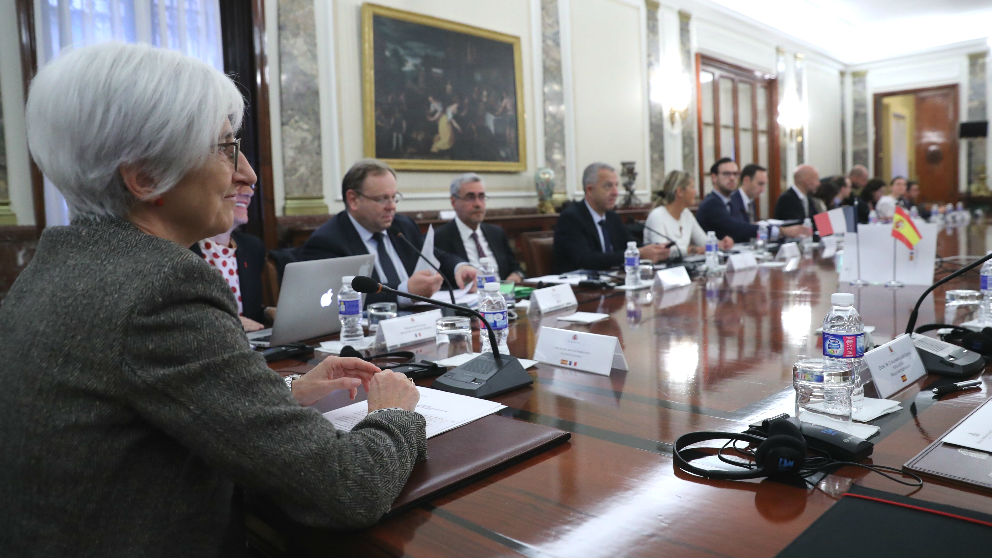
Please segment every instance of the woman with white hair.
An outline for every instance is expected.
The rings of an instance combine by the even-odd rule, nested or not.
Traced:
[[[231,228],[237,189],[256,179],[236,140],[244,103],[233,83],[219,71],[179,53],[146,46],[109,43],[65,53],[40,71],[31,85],[26,111],[29,146],[38,165],[63,193],[73,213],[71,225],[45,230],[33,258],[0,306],[0,350],[4,388],[0,393],[0,554],[89,555],[200,555],[244,551],[235,483],[278,504],[297,521],[338,529],[371,525],[387,511],[426,449],[423,417],[413,411],[419,394],[410,380],[357,359],[328,358],[297,380],[284,382],[247,343],[229,287],[218,273],[188,248],[195,242]],[[356,390],[366,388],[370,413],[349,433],[339,432],[315,410],[305,407],[334,390]]]

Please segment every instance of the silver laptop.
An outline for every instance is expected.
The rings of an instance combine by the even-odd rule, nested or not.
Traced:
[[[249,333],[248,338],[252,345],[258,347],[276,346],[339,332],[341,326],[338,314],[337,293],[345,276],[371,275],[374,263],[373,254],[361,255],[290,263],[286,265],[280,290],[275,320],[272,328]]]

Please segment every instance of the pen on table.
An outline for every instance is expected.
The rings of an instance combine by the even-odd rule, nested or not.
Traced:
[[[935,396],[939,396],[959,391],[976,388],[981,388],[983,380],[978,379],[974,380],[971,380],[954,383],[931,389]]]

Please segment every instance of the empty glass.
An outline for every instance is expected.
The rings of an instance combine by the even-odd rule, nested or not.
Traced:
[[[642,260],[638,268],[638,272],[641,285],[652,285],[654,281],[654,273],[655,275],[654,267],[649,260]]]
[[[436,320],[436,342],[440,359],[472,352],[472,345],[471,322],[470,318],[462,316],[447,316]]]
[[[381,302],[368,305],[369,327],[369,331],[373,332],[377,331],[379,321],[381,321],[397,317],[397,304],[393,302]]]
[[[977,317],[976,310],[979,309],[982,298],[981,292],[976,290],[948,290],[945,294],[944,323],[957,325]]]

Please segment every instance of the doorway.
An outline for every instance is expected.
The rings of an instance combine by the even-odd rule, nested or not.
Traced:
[[[874,174],[888,183],[895,176],[904,176],[921,184],[920,202],[931,203],[936,202],[943,203],[958,201],[958,143],[956,131],[958,116],[958,85],[875,94],[875,159]]]

